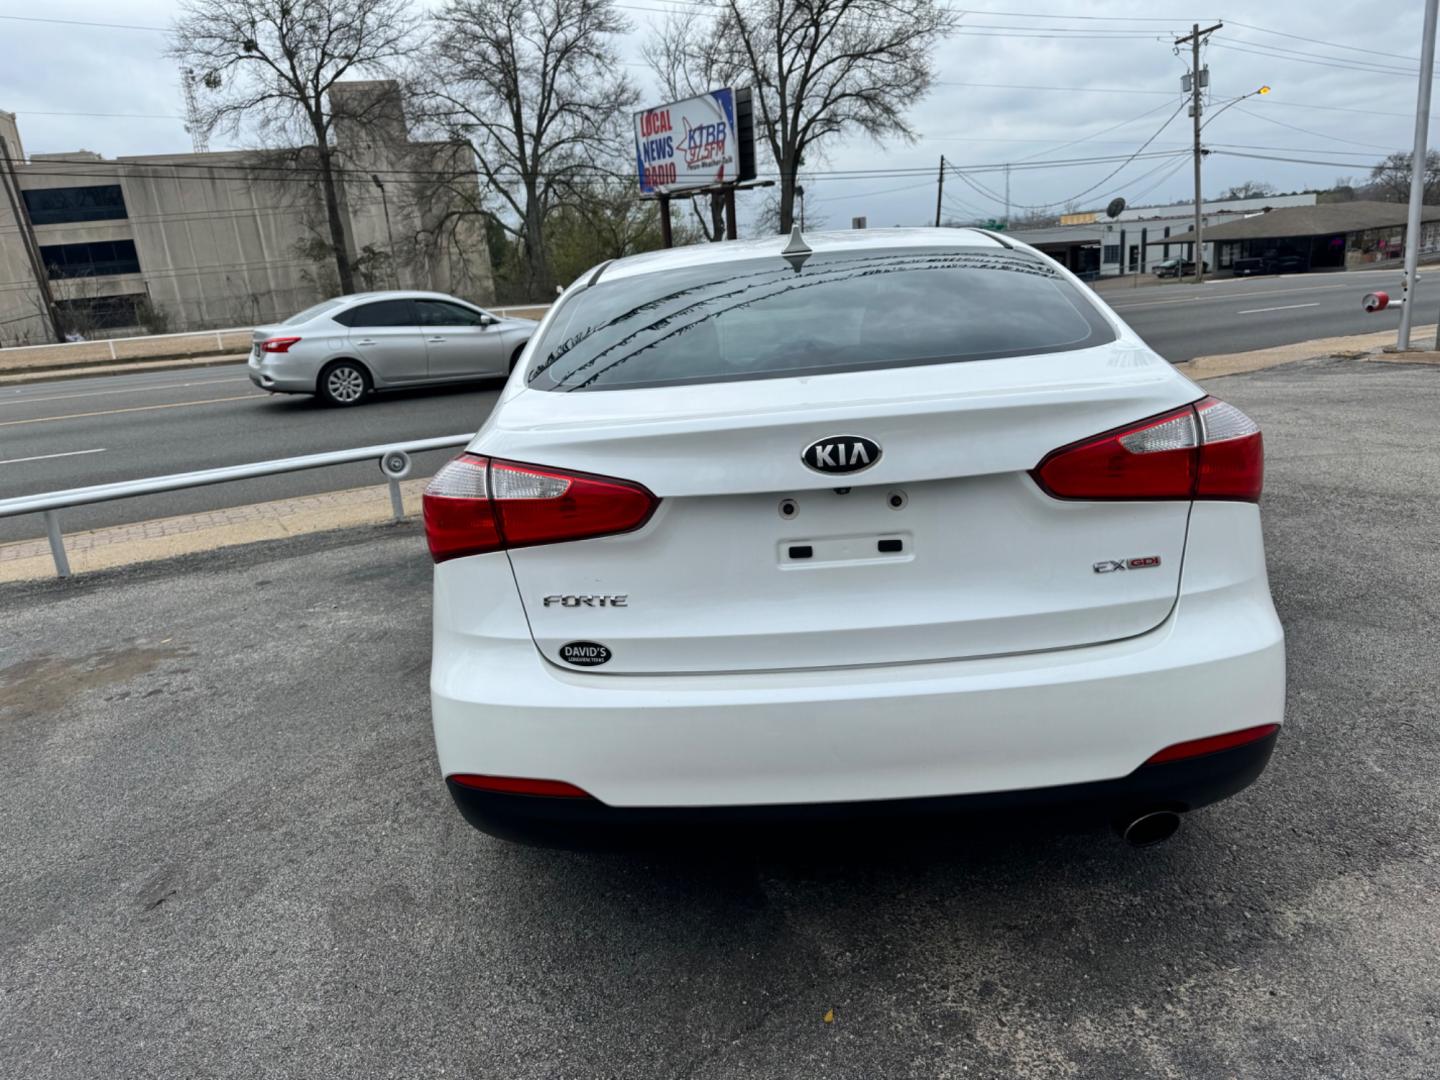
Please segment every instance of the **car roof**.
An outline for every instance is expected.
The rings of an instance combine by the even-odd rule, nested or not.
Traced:
[[[360,302],[387,299],[433,299],[458,302],[472,306],[476,306],[469,302],[449,294],[422,290],[375,290],[344,295],[334,298],[347,305]]]
[[[947,248],[1009,248],[1035,253],[1028,245],[982,228],[898,228],[804,232],[803,241],[814,252],[823,253],[924,247]],[[780,255],[791,240],[790,236],[777,234],[752,239],[698,244],[643,253],[619,259],[604,265],[593,279],[606,281],[703,265]]]

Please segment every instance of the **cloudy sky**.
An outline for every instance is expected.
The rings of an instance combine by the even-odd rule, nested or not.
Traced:
[[[806,182],[808,215],[839,227],[864,214],[872,225],[923,224],[935,214],[935,177],[903,171],[935,168],[941,155],[962,171],[1010,164],[1014,208],[1077,202],[1090,209],[1119,194],[1137,205],[1188,197],[1192,184],[1188,156],[1143,157],[1106,180],[1121,161],[1033,166],[1033,162],[1127,156],[1153,135],[1147,154],[1188,149],[1190,128],[1183,110],[1161,131],[1180,103],[1180,76],[1186,68],[1172,41],[1193,23],[1226,22],[1207,50],[1216,121],[1207,131],[1206,194],[1254,178],[1284,190],[1330,185],[1339,176],[1358,176],[1387,152],[1410,147],[1423,0],[1377,5],[1369,0],[1274,0],[1232,7],[1176,0],[992,0],[984,6],[964,6],[958,32],[938,52],[939,85],[912,113],[920,140],[877,147],[863,138],[833,144]],[[48,0],[46,5],[0,0],[0,108],[17,112],[27,153],[87,148],[110,156],[188,150],[178,73],[163,53],[175,5],[161,0]],[[964,220],[1003,215],[1003,171],[975,171],[946,179],[946,216]],[[634,77],[653,99],[656,85],[640,59],[640,42],[666,10],[696,10],[695,0],[621,0],[637,29],[622,46]],[[1216,116],[1218,105],[1264,84],[1274,89]],[[853,175],[867,169],[892,175]]]

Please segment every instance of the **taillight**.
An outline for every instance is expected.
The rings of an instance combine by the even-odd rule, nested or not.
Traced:
[[[1237,408],[1213,398],[1208,398],[1195,405],[1203,433],[1196,497],[1202,499],[1223,499],[1258,502],[1263,486],[1263,437],[1257,424]]]
[[[277,337],[267,339],[261,343],[261,351],[268,353],[287,353],[292,346],[302,339],[297,336]]]
[[[623,480],[463,454],[445,465],[434,475],[423,496],[423,513],[428,544],[435,562],[490,551],[583,539],[632,531],[646,524],[659,502],[645,487]]]
[[[556,798],[593,798],[589,793],[580,788],[562,781],[469,774],[453,774],[448,779],[462,786],[478,790],[501,793]]]
[[[1031,472],[1036,481],[1051,496],[1066,499],[1095,500],[1211,499],[1259,501],[1263,478],[1263,443],[1259,427],[1239,409],[1211,397],[1202,401],[1053,451]]]
[[[1201,756],[1259,741],[1279,730],[1279,725],[1271,723],[1218,735],[1173,744],[1151,756],[1144,764],[1151,765]]]

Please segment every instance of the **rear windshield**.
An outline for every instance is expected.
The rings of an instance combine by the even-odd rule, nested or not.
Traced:
[[[317,304],[298,313],[285,320],[281,325],[298,325],[311,320],[341,305],[342,299],[330,299]]]
[[[1080,349],[1115,340],[1113,329],[1091,302],[1053,269],[1032,256],[1007,250],[930,248],[726,262],[599,283],[572,296],[555,315],[525,376],[528,386],[544,390],[610,390],[808,375],[977,360]]]

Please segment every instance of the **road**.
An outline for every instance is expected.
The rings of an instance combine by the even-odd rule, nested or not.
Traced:
[[[1173,362],[1183,362],[1199,356],[1239,352],[1326,337],[1374,332],[1398,327],[1399,311],[1366,314],[1360,304],[1366,292],[1383,291],[1399,297],[1401,273],[1397,270],[1212,280],[1200,286],[1171,284],[1128,290],[1121,286],[1107,287],[1101,295],[1155,350]],[[1432,325],[1440,315],[1440,276],[1432,272],[1418,288],[1417,324]]]
[[[91,484],[364,445],[474,431],[483,422],[499,389],[494,385],[385,395],[355,410],[328,410],[304,397],[270,396],[252,387],[239,366],[69,381],[0,389],[0,498]],[[1397,314],[1366,315],[1359,307],[1362,293],[1380,288],[1398,293],[1399,272],[1395,271],[1218,281],[1200,286],[1181,284],[1133,289],[1106,287],[1105,298],[1157,351],[1174,361],[1324,337],[1394,328]],[[378,469],[364,464],[174,493],[68,511],[63,520],[69,531],[378,482]],[[35,516],[0,521],[0,542],[43,536],[43,521]],[[1440,286],[1422,286],[1422,323],[1440,313]],[[417,461],[417,475],[435,468],[448,454],[439,451]]]
[[[355,409],[325,409],[309,397],[270,395],[255,388],[239,365],[55,382],[0,389],[0,498],[32,493],[359,446],[473,432],[487,416],[498,393],[499,383],[395,393]],[[363,463],[77,508],[64,513],[64,528],[75,530],[376,483],[383,479],[374,463]],[[43,520],[35,516],[0,520],[0,542],[43,536]],[[454,451],[439,451],[416,458],[417,476],[433,470]]]
[[[436,770],[427,703],[431,571],[415,526],[309,537],[57,582],[0,587],[0,1077],[28,1080],[176,1077],[466,1077],[514,1080],[1023,1077],[1029,1080],[1432,1078],[1440,1071],[1440,762],[1436,507],[1440,502],[1434,368],[1336,362],[1298,365],[1218,380],[1214,388],[1262,422],[1268,453],[1264,508],[1271,580],[1290,649],[1287,725],[1268,773],[1238,798],[1195,814],[1170,844],[1135,852],[1105,833],[938,826],[863,844],[850,832],[817,831],[787,845],[704,845],[653,855],[589,855],[511,847],[471,831],[448,802]]]

